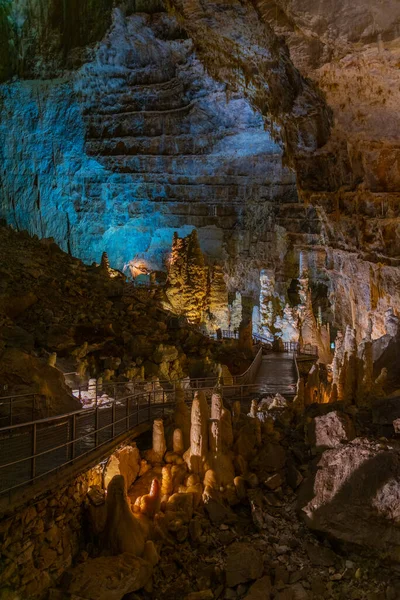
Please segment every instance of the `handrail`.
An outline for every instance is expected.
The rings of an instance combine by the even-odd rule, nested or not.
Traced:
[[[173,381],[163,380],[149,381],[103,382],[100,388],[97,382],[92,386],[88,384],[78,387],[76,398],[81,400],[82,393],[94,393],[93,401],[97,404],[104,394],[113,393],[113,400],[121,400],[118,396],[118,388],[130,386],[133,386],[133,392],[146,386],[152,386],[151,392],[156,391],[155,385],[160,386],[157,390],[161,393],[165,387],[167,390],[171,384],[174,388],[178,384],[184,384],[185,378]],[[38,391],[24,394],[4,396],[0,396],[0,405],[6,405],[10,406],[8,415],[0,416],[0,421],[9,418],[10,423],[12,427],[13,411],[14,406],[19,403],[24,403],[31,398],[32,404],[29,410],[33,413],[39,408],[34,406],[35,398],[43,395]],[[216,385],[218,381],[218,376],[213,377],[193,378],[188,377],[190,383],[189,387],[193,387],[199,389],[204,387],[208,384]],[[244,373],[237,375],[233,375],[232,379],[234,383],[239,383],[244,380],[245,375],[253,368],[253,364],[258,360],[258,353],[253,362]],[[36,420],[32,418],[31,423]],[[91,410],[86,408],[85,411]]]
[[[61,415],[54,416],[15,425],[0,427],[0,495],[28,485],[81,458],[89,455],[95,450],[131,432],[137,426],[150,422],[175,404],[177,392],[185,394],[185,402],[191,404],[194,393],[201,389],[206,393],[209,400],[216,383],[216,378],[208,378],[209,384],[197,387],[192,385],[184,389],[172,383],[170,389],[156,388],[156,382],[152,382],[150,389],[142,389],[150,382],[144,382],[137,388],[133,387],[132,393],[119,398],[109,398],[106,402]],[[252,382],[262,361],[262,348],[260,348],[249,368],[231,384],[221,386],[224,399],[247,401],[259,385]],[[274,393],[279,390],[288,395],[287,386],[276,385]],[[157,401],[161,396],[163,401]],[[17,470],[14,465],[20,465]],[[205,384],[206,378],[201,381]]]
[[[250,383],[257,373],[261,364],[262,360],[262,354],[263,352],[261,347],[257,353],[252,363],[246,371],[241,375],[237,376],[237,381],[239,381],[245,385],[249,382]]]
[[[315,356],[313,357],[318,357],[319,354],[317,345],[307,344],[305,344],[298,347],[297,352],[296,351],[297,356],[306,355]]]
[[[41,478],[106,444],[129,432],[138,425],[151,422],[161,411],[164,416],[166,408],[172,408],[175,404],[177,389],[175,388],[167,392],[163,391],[163,402],[155,402],[156,395],[160,390],[153,392],[140,392],[111,403],[88,410],[82,410],[12,426],[0,428],[0,460],[6,460],[0,467],[0,495],[32,483]],[[237,399],[245,400],[258,384],[230,384],[222,387],[224,397],[233,400]],[[191,388],[184,391],[190,395],[189,403],[191,403],[193,394],[199,389]],[[59,427],[65,425],[64,434],[67,438],[63,443]],[[210,395],[215,386],[211,386],[203,389]],[[15,467],[17,464],[21,466],[16,471]],[[7,455],[13,459],[7,461]]]

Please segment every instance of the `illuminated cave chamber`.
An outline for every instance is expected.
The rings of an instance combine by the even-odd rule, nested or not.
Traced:
[[[350,543],[399,561],[400,402],[399,149],[399,8],[383,11],[378,0],[336,0],[338,11],[311,0],[221,0],[79,0],[60,3],[55,0],[0,0],[0,213],[12,226],[0,225],[0,493],[16,499],[15,509],[0,517],[0,595],[42,600],[50,586],[53,600],[75,597],[109,600],[111,585],[116,600],[151,597],[163,599],[200,600],[254,598],[397,598],[400,586],[392,566],[347,553]],[[19,394],[15,407],[3,391]],[[298,512],[318,538],[299,524]],[[70,467],[78,469],[67,482],[62,479]]]
[[[99,261],[103,251],[107,252],[111,266],[123,270],[136,256],[148,262],[153,270],[162,270],[175,231],[183,237],[196,227],[203,251],[210,257],[222,261],[242,278],[254,261],[263,260],[275,244],[273,221],[279,217],[279,202],[296,202],[295,177],[289,169],[282,166],[282,149],[267,132],[263,118],[244,97],[211,78],[194,52],[193,44],[176,20],[164,12],[126,15],[116,8],[110,31],[94,50],[91,59],[73,74],[70,82],[18,82],[4,89],[3,118],[7,125],[0,134],[6,157],[2,164],[3,197],[2,212],[16,227],[46,237],[52,236],[66,250],[88,262]],[[19,175],[25,184],[17,187],[10,168],[17,154],[20,158]],[[49,129],[53,131],[51,140],[41,143]]]

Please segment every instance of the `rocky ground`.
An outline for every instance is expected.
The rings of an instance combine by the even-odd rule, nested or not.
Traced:
[[[259,486],[248,490],[245,502],[233,508],[225,517],[208,510],[199,513],[189,525],[187,538],[161,553],[161,560],[155,571],[153,591],[137,596],[153,600],[183,598],[190,600],[235,599],[260,600],[270,599],[277,600],[394,600],[400,597],[400,566],[378,555],[373,547],[374,540],[369,539],[370,549],[364,545],[374,527],[374,517],[368,502],[354,506],[356,490],[347,490],[347,496],[331,509],[330,518],[334,522],[336,512],[347,518],[341,529],[328,526],[316,535],[305,524],[301,518],[304,492],[310,481],[314,481],[315,463],[334,455],[353,455],[347,464],[345,457],[336,467],[346,481],[346,473],[354,475],[358,458],[362,457],[367,447],[373,456],[398,446],[384,438],[357,438],[351,441],[356,435],[374,428],[371,422],[367,428],[361,419],[348,417],[341,406],[335,411],[330,410],[309,411],[293,433],[276,426],[271,438],[277,445],[272,453],[270,447],[259,462]],[[325,478],[322,492],[315,486],[315,504],[334,487],[337,480],[332,460],[327,471],[322,468]],[[354,484],[364,495],[368,495],[368,480],[376,481],[377,475],[372,466],[368,476]],[[387,538],[384,509],[380,511],[380,537]],[[347,532],[352,536],[362,545],[356,546],[345,542]],[[352,509],[358,510],[362,516],[358,522],[351,513]],[[283,470],[278,448],[283,450]],[[394,477],[398,482],[396,471],[389,466]],[[385,492],[380,497],[391,495]],[[393,521],[389,527],[396,527]],[[362,523],[363,515],[367,522]]]
[[[372,410],[358,411],[344,404],[311,406],[300,417],[282,397],[264,398],[253,404],[247,419],[242,415],[240,427],[234,426],[234,452],[247,447],[246,475],[241,476],[246,488],[243,496],[226,496],[227,488],[215,489],[211,496],[206,493],[193,509],[188,488],[182,487],[164,500],[154,520],[153,538],[160,558],[144,588],[142,581],[136,581],[135,592],[118,595],[119,583],[114,583],[115,598],[127,600],[395,600],[400,597],[400,578],[398,524],[398,507],[400,472],[400,448],[393,426],[389,432],[388,422],[399,413],[399,405],[392,400],[389,409],[380,403]],[[105,471],[106,482],[119,472],[134,482],[127,493],[134,511],[142,494],[148,492],[151,479],[159,476],[164,490],[165,467],[160,463],[149,463],[151,454],[140,451],[135,446],[119,451]],[[78,572],[95,567],[88,556],[100,556],[105,549],[91,542],[82,556]],[[244,442],[243,432],[255,419],[262,423],[262,442]],[[71,596],[53,590],[51,600],[70,600]],[[77,598],[98,598],[85,592],[77,582]],[[241,459],[234,458],[236,473]],[[186,466],[178,462],[177,470]]]
[[[400,569],[382,565],[381,561],[353,552],[335,552],[329,542],[318,540],[296,516],[296,495],[287,487],[273,494],[275,506],[271,506],[271,493],[258,490],[255,494],[264,501],[263,523],[259,529],[254,524],[249,505],[235,510],[236,523],[215,525],[201,515],[195,518],[203,533],[198,540],[188,539],[163,552],[154,576],[154,587],[152,593],[144,593],[137,597],[161,600],[184,598],[188,600],[236,599],[261,600],[271,598],[278,600],[320,600],[325,599],[350,600],[386,600],[398,598],[400,593]],[[135,596],[129,596],[129,600],[134,600]]]

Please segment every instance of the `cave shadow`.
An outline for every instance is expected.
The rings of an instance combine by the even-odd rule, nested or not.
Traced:
[[[388,450],[364,461],[346,480],[331,500],[311,513],[311,517],[306,514],[304,509],[313,499],[318,491],[318,475],[321,470],[320,464],[323,459],[323,455],[316,460],[315,471],[305,482],[300,490],[298,498],[298,510],[308,527],[316,533],[323,534],[337,543],[334,533],[336,528],[340,530],[339,546],[345,543],[360,546],[364,549],[385,551],[392,560],[400,560],[400,456],[393,451]],[[386,493],[388,500],[382,510],[378,511],[377,507],[372,505],[374,500],[385,485],[392,480],[397,481],[397,491],[395,485],[388,489]],[[392,521],[384,518],[392,513]],[[336,452],[336,449],[324,452]],[[329,463],[324,468],[329,470]],[[336,470],[341,467],[335,465]],[[361,445],[359,451],[363,451]],[[381,503],[377,498],[377,504]]]

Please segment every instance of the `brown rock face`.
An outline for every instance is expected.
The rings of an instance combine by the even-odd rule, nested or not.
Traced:
[[[107,489],[109,483],[115,475],[121,475],[125,478],[126,489],[128,490],[137,477],[140,469],[140,454],[138,449],[134,446],[127,446],[116,451],[110,458],[104,473],[104,487]]]
[[[400,448],[398,444],[386,445],[360,438],[350,443],[324,452],[318,463],[314,475],[305,482],[300,490],[299,503],[300,512],[309,527],[341,541],[366,546],[396,561],[400,561],[400,533],[397,526],[400,516]]]
[[[68,592],[86,600],[120,600],[124,595],[138,590],[146,585],[152,574],[152,567],[150,563],[131,554],[126,553],[116,556],[90,559],[70,571],[67,576],[69,582],[65,587]]]
[[[44,418],[81,409],[81,403],[71,394],[66,385],[62,373],[54,367],[49,366],[46,362],[15,348],[7,348],[2,354],[0,350],[0,379],[4,385],[6,382],[13,393],[24,394],[31,394],[25,402],[16,403],[13,412],[13,423],[29,421],[33,418]],[[8,408],[2,408],[2,414],[6,419],[8,415]]]
[[[233,587],[241,583],[260,578],[263,570],[263,564],[262,555],[249,544],[237,542],[230,545],[227,549],[226,572],[226,581],[228,587]]]
[[[322,452],[327,449],[336,447],[345,442],[350,441],[355,438],[355,431],[353,423],[349,416],[343,413],[336,411],[332,411],[325,415],[321,415],[314,418],[307,428],[307,433],[309,442],[318,452]]]

